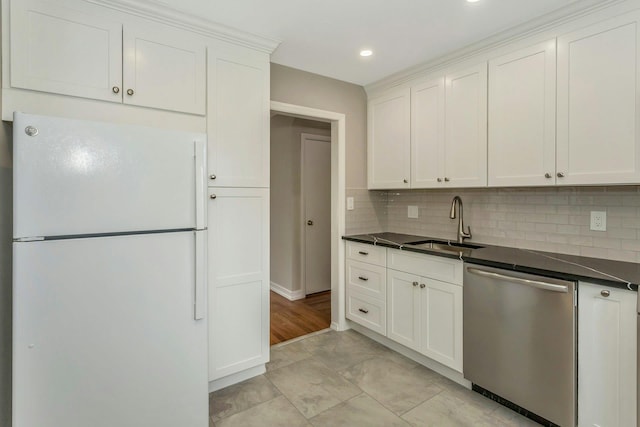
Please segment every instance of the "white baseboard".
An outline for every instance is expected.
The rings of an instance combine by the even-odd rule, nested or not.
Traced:
[[[341,331],[340,327],[339,326],[338,322],[331,322],[330,326],[330,330],[331,329],[335,331]]]
[[[298,290],[292,291],[274,282],[270,282],[271,290],[289,300],[293,301],[305,298],[304,290]]]
[[[246,380],[262,374],[266,372],[266,367],[264,363],[260,365],[256,366],[234,374],[229,375],[225,377],[209,382],[209,393],[216,391],[229,386]]]

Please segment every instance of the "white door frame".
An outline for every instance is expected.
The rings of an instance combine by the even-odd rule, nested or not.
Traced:
[[[307,296],[306,283],[306,233],[307,229],[306,220],[305,198],[304,187],[304,177],[305,173],[304,166],[305,146],[304,144],[305,140],[325,141],[331,143],[331,137],[308,133],[302,133],[301,136],[300,177],[301,198],[300,199],[300,216],[301,220],[300,225],[301,229],[300,236],[301,260],[300,273],[300,282],[302,285],[303,296]],[[331,148],[333,153],[333,145]]]
[[[345,247],[341,238],[345,232],[345,188],[346,124],[346,118],[345,114],[274,101],[271,101],[271,111],[289,116],[331,123],[331,250],[331,328],[338,331],[342,331],[347,329],[345,314]]]

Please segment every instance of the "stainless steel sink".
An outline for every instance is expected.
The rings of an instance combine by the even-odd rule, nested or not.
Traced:
[[[422,240],[424,241],[419,241],[407,243],[406,246],[411,246],[422,249],[427,249],[431,250],[449,252],[453,253],[462,254],[469,253],[473,249],[480,249],[484,247],[482,246],[465,243],[460,243],[443,241],[431,240]]]

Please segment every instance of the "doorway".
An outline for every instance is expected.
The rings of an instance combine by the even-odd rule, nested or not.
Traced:
[[[346,171],[345,167],[346,145],[346,114],[275,101],[271,101],[271,116],[282,115],[291,117],[307,119],[330,123],[331,133],[331,265],[331,322],[330,326],[332,330],[342,331],[347,329],[345,313],[345,246],[341,238],[345,231],[345,191]],[[272,189],[272,204],[274,193]],[[272,290],[275,284],[272,282]]]
[[[271,122],[271,284],[271,344],[277,343],[328,328],[331,322],[331,160],[331,123],[272,113]]]

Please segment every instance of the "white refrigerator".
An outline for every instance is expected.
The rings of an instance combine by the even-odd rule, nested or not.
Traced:
[[[13,338],[13,427],[208,427],[206,288],[205,163],[206,135],[200,134],[15,113],[13,126],[14,146]]]

